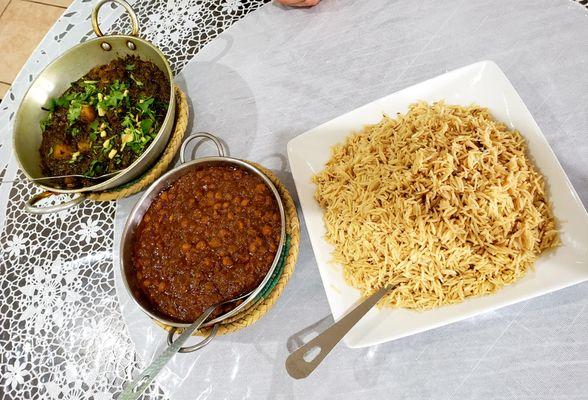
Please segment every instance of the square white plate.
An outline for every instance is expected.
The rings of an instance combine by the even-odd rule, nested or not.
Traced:
[[[311,176],[323,169],[333,145],[344,141],[345,137],[367,124],[377,123],[385,112],[390,115],[408,110],[408,105],[419,100],[431,102],[444,99],[447,103],[465,105],[473,103],[489,108],[494,117],[519,130],[526,139],[531,156],[546,179],[556,218],[560,224],[562,245],[554,252],[539,259],[534,272],[530,272],[521,281],[500,290],[494,295],[469,299],[462,303],[423,312],[417,312],[404,309],[372,309],[351,331],[344,340],[349,347],[363,347],[377,344],[431,329],[570,286],[588,280],[588,216],[578,196],[541,131],[516,91],[504,74],[494,62],[484,61],[452,71],[382,98],[323,124],[295,138],[288,143],[288,157],[317,263],[332,313],[337,320],[360,299],[360,293],[344,282],[341,266],[329,263],[332,246],[324,240],[325,231],[321,209],[314,198],[315,185],[311,181]]]

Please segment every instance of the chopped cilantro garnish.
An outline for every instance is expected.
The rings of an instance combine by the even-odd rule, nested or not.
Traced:
[[[52,161],[73,164],[67,168],[90,177],[105,174],[115,165],[123,166],[144,152],[156,135],[168,105],[156,99],[151,87],[140,81],[151,77],[137,79],[143,66],[142,62],[133,57],[123,61],[117,60],[116,70],[125,72],[116,80],[112,74],[101,75],[91,73],[73,83],[69,89],[59,97],[48,100],[42,108],[45,112],[39,124],[44,135],[56,133],[57,128],[63,128],[69,137],[66,141],[71,148],[67,152],[66,158]],[[48,153],[41,156],[53,156],[61,151],[56,144],[55,148],[44,150]],[[100,75],[100,80],[93,79]]]
[[[154,121],[151,119],[144,119],[146,120],[142,120],[139,125],[143,134],[146,135],[150,133],[151,132],[149,132],[152,126]]]
[[[137,103],[137,108],[141,113],[141,115],[146,116],[152,119],[156,118],[155,117],[153,109],[151,107],[154,101],[154,98],[150,97],[146,97],[148,98],[139,99],[141,100]]]
[[[118,107],[127,94],[127,88],[126,84],[120,82],[117,80],[112,84],[110,86],[108,94],[104,96],[102,100],[98,102],[97,107],[106,110]]]
[[[51,125],[52,121],[53,114],[54,113],[50,112],[41,120],[40,125],[41,131],[43,132]]]
[[[79,117],[81,112],[82,105],[81,101],[77,100],[72,100],[68,110],[67,117],[68,121],[70,125],[74,123]]]
[[[96,119],[91,123],[89,125],[90,130],[89,135],[89,137],[91,141],[95,141],[97,138],[99,134],[99,124],[100,126],[98,119]]]
[[[93,160],[90,165],[87,171],[84,172],[84,175],[90,177],[98,176],[103,174],[104,170],[104,165],[98,160]]]
[[[133,75],[134,74],[130,74],[130,78],[134,81],[137,86],[143,86],[143,82],[140,81],[136,79]]]

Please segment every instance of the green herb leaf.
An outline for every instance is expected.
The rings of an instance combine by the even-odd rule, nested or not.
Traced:
[[[126,70],[129,71],[133,71],[135,69],[135,65],[133,64],[126,64],[125,67]]]
[[[143,83],[135,78],[132,73],[131,75],[130,73],[130,78],[134,81],[137,86],[143,86]]]
[[[151,119],[144,119],[146,120],[142,120],[139,125],[140,125],[141,130],[144,135],[147,135],[152,126],[154,121]]]
[[[50,112],[40,121],[40,127],[42,132],[46,132],[44,131],[52,124],[52,120],[53,114],[54,113]]]
[[[81,101],[77,100],[72,100],[68,110],[67,117],[68,121],[70,125],[74,123],[79,117],[81,112],[82,105]]]
[[[93,160],[90,164],[89,169],[82,174],[89,177],[91,177],[98,176],[103,174],[104,170],[104,165],[98,160]]]
[[[110,86],[108,95],[105,95],[102,101],[98,102],[97,106],[105,110],[118,107],[121,102],[125,97],[125,91],[128,89],[126,84],[120,82],[117,80],[112,84]]]
[[[91,123],[89,125],[90,130],[89,135],[89,137],[91,141],[95,141],[97,139],[99,132],[99,123],[98,119],[96,119]]]
[[[147,97],[147,98],[140,99],[138,103],[137,104],[137,108],[140,112],[142,116],[145,116],[152,119],[155,119],[155,115],[153,110],[151,108],[155,99],[151,97]]]
[[[69,107],[72,101],[76,98],[76,94],[74,93],[65,93],[65,94],[58,98],[54,100],[54,105],[61,107]]]
[[[128,113],[124,118],[121,124],[122,124],[123,127],[128,128],[134,128],[134,118],[132,114]]]

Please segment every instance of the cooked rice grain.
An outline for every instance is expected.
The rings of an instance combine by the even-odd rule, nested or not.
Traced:
[[[526,145],[519,132],[508,130],[505,124],[494,120],[486,109],[475,105],[469,107],[422,102],[410,105],[408,114],[399,114],[393,119],[385,115],[380,122],[348,137],[344,144],[335,146],[325,169],[312,178],[317,186],[315,197],[323,209],[328,241],[334,245],[333,261],[342,264],[346,281],[366,296],[385,285],[397,285],[396,289],[383,300],[383,305],[423,310],[446,304],[461,302],[468,297],[488,294],[523,277],[541,252],[559,245],[559,239],[551,207],[546,197],[543,179],[526,155]]]

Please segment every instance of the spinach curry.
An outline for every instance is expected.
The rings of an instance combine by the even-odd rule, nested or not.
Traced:
[[[132,56],[128,56],[94,68],[82,78],[72,83],[70,88],[59,97],[51,99],[45,110],[49,112],[41,122],[41,129],[43,133],[40,151],[42,172],[47,176],[76,175],[96,177],[123,169],[132,164],[150,144],[157,135],[166,115],[169,102],[170,89],[169,82],[162,71],[151,62]],[[88,179],[64,178],[61,183],[68,188],[78,188],[96,183]]]

